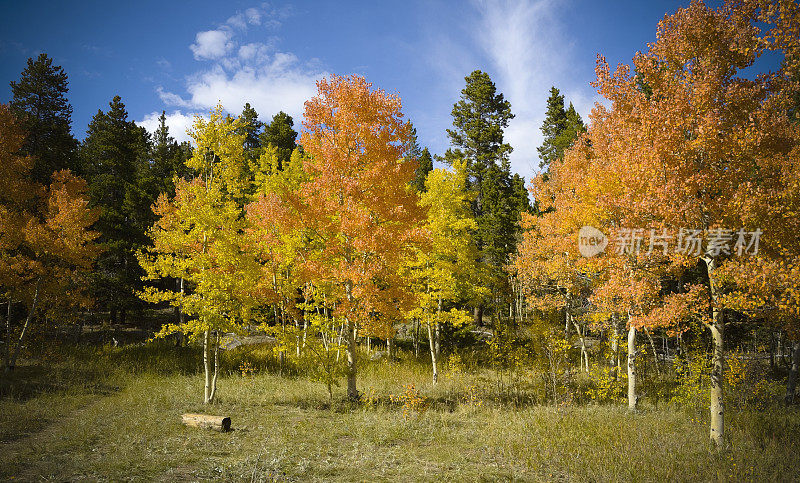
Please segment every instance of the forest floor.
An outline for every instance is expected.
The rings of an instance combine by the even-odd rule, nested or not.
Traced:
[[[198,350],[161,347],[116,348],[51,355],[48,363],[28,363],[0,380],[0,480],[123,480],[190,481],[218,478],[231,481],[386,480],[663,481],[797,481],[800,450],[800,410],[776,407],[767,411],[729,411],[726,417],[729,448],[718,452],[709,446],[706,413],[645,405],[639,413],[629,414],[621,404],[545,406],[499,402],[474,397],[479,379],[444,375],[437,387],[430,384],[429,366],[421,362],[366,362],[358,380],[366,402],[354,406],[343,399],[344,388],[335,388],[333,402],[322,384],[298,377],[282,377],[266,371],[254,371],[230,357],[229,370],[220,378],[217,402],[208,407],[201,405],[202,383]],[[201,412],[232,417],[232,430],[226,434],[182,426],[181,413]],[[402,407],[396,396],[418,393],[423,398]]]

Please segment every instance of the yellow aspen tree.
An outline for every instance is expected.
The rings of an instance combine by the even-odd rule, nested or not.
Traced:
[[[145,279],[182,278],[190,284],[191,290],[186,292],[148,287],[140,296],[150,302],[166,301],[180,308],[188,317],[182,325],[170,324],[163,327],[159,337],[180,331],[193,339],[202,339],[205,381],[204,402],[211,403],[215,399],[218,375],[220,342],[225,333],[237,331],[250,317],[254,288],[261,272],[254,256],[246,249],[245,234],[247,223],[243,215],[243,204],[249,185],[247,161],[243,151],[243,135],[237,133],[238,122],[223,115],[221,105],[211,111],[208,121],[198,116],[190,133],[196,146],[192,158],[186,163],[198,176],[191,181],[177,179],[175,198],[170,200],[163,193],[153,208],[158,218],[149,232],[153,247],[138,257],[147,274]]]
[[[453,171],[437,169],[430,172],[425,181],[426,190],[420,194],[420,205],[428,211],[425,226],[429,242],[416,248],[401,269],[402,275],[410,282],[415,298],[413,309],[406,313],[406,317],[418,320],[427,329],[432,366],[432,384],[438,383],[438,367],[441,327],[444,322],[456,327],[471,322],[470,313],[455,308],[443,309],[460,301],[488,297],[488,290],[481,283],[481,265],[477,261],[477,251],[471,237],[477,226],[472,216],[469,205],[469,195],[465,188],[466,179],[465,164],[459,161],[453,161]]]

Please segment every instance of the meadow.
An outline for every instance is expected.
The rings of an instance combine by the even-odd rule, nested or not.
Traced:
[[[536,403],[535,394],[526,394],[525,375],[518,375],[513,384],[502,374],[484,366],[464,371],[455,364],[445,364],[439,384],[431,385],[429,364],[407,351],[398,351],[396,359],[371,361],[364,352],[359,377],[360,403],[349,402],[342,387],[335,388],[333,401],[324,386],[287,367],[280,376],[271,347],[244,346],[223,354],[218,397],[212,405],[203,405],[200,349],[161,342],[124,346],[51,346],[39,360],[30,360],[0,380],[0,480],[113,480],[191,481],[217,477],[230,481],[408,480],[641,481],[797,481],[797,457],[800,453],[800,415],[796,407],[729,410],[727,423],[728,447],[716,451],[708,438],[707,408],[687,409],[668,403],[645,403],[633,414],[622,403]],[[232,417],[232,431],[223,433],[182,426],[181,413],[198,412]]]

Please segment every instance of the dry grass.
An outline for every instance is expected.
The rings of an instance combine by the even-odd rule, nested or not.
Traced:
[[[176,351],[164,346],[73,353],[47,369],[27,366],[0,384],[0,480],[74,479],[183,481],[219,477],[228,480],[269,481],[298,480],[458,480],[507,479],[541,481],[591,480],[602,481],[797,481],[797,457],[800,453],[800,415],[795,408],[728,414],[730,449],[719,453],[709,447],[705,420],[691,413],[665,408],[647,408],[634,415],[617,406],[516,406],[470,398],[470,387],[485,383],[485,378],[449,377],[435,388],[430,385],[426,364],[411,361],[367,364],[359,378],[360,389],[370,390],[372,403],[355,406],[337,399],[331,407],[325,387],[298,377],[280,377],[265,371],[243,377],[236,365],[254,353],[233,355],[219,384],[219,400],[210,408],[199,403],[202,389],[193,350]],[[179,414],[192,410],[231,416],[234,430],[223,434],[182,427]],[[401,394],[407,384],[414,384],[429,403],[426,411],[406,411],[389,401],[389,394]]]

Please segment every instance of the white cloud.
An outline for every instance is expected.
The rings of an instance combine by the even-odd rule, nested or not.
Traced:
[[[478,41],[498,72],[497,85],[511,103],[515,116],[506,132],[508,141],[515,149],[510,157],[513,169],[529,179],[538,168],[539,162],[537,148],[543,140],[540,128],[545,116],[546,102],[550,87],[554,85],[560,88],[563,94],[568,81],[569,44],[561,30],[556,14],[564,6],[553,0],[485,0],[476,4],[481,16]]]
[[[230,17],[219,29],[197,33],[196,43],[191,46],[197,60],[213,60],[210,66],[187,77],[184,95],[157,88],[158,95],[166,105],[194,111],[206,111],[220,102],[230,113],[238,113],[247,101],[265,118],[282,110],[298,118],[302,113],[304,102],[316,93],[316,81],[326,74],[316,59],[301,61],[294,53],[277,51],[277,39],[270,38],[265,41],[244,43],[238,39],[245,36],[245,23],[252,25],[269,25],[272,19],[266,18],[267,10],[254,8]]]
[[[271,115],[282,110],[294,116],[301,114],[304,102],[316,93],[316,81],[321,75],[303,68],[293,54],[275,53],[266,62],[253,66],[244,66],[231,73],[219,65],[208,71],[198,74],[188,82],[187,89],[190,96],[189,103],[198,108],[209,109],[219,102],[231,112],[237,112],[247,101],[262,115]]]
[[[191,113],[184,114],[179,110],[166,114],[166,123],[169,129],[169,134],[179,142],[187,141],[191,140],[187,133],[193,122],[196,115]],[[137,122],[137,124],[144,127],[149,133],[154,133],[159,126],[159,118],[162,112],[153,112],[144,116],[143,120]]]
[[[243,13],[238,13],[230,18],[225,23],[231,26],[243,30],[247,28],[247,22]]]
[[[217,59],[224,56],[233,49],[234,45],[231,41],[232,33],[226,30],[219,29],[201,32],[196,33],[196,42],[189,47],[194,54],[195,59],[199,60],[208,59]]]
[[[429,26],[431,32],[417,48],[425,53],[439,87],[448,105],[436,106],[438,117],[426,112],[417,118],[425,122],[424,128],[437,133],[451,127],[450,109],[464,85],[464,77],[477,68],[488,72],[499,89],[510,102],[514,116],[505,132],[505,137],[514,149],[510,157],[512,169],[529,180],[539,169],[538,147],[543,139],[540,128],[545,116],[546,104],[551,86],[557,86],[568,102],[572,102],[585,121],[595,101],[599,98],[589,84],[584,72],[576,69],[575,56],[569,37],[562,28],[565,9],[564,2],[559,0],[473,0],[474,10],[458,10],[458,21],[469,34],[462,36],[459,31],[442,30],[434,20]],[[448,4],[442,12],[434,8],[430,13],[433,19],[454,13]],[[434,147],[442,141],[435,137],[428,140]]]
[[[261,19],[262,13],[256,8],[247,8],[244,13],[247,19],[247,22],[252,25],[261,25]]]
[[[183,99],[178,95],[170,92],[164,91],[163,87],[159,86],[156,89],[158,96],[166,105],[171,106],[187,108],[193,107],[192,103]]]

